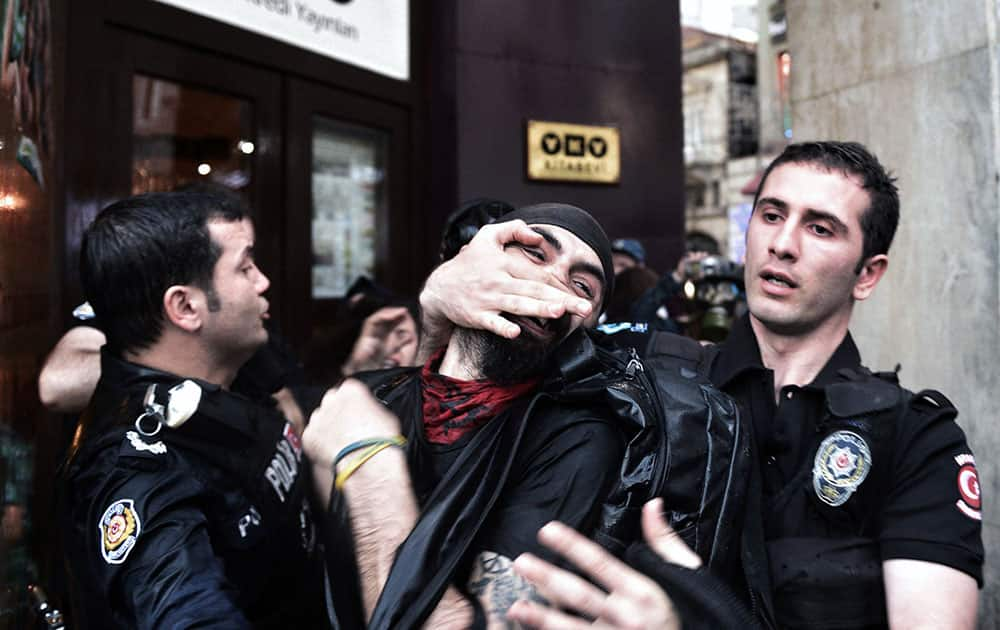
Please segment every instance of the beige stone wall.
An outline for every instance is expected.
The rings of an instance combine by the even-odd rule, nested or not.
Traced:
[[[1000,0],[787,0],[795,139],[854,139],[865,143],[898,175],[902,202],[901,224],[890,255],[890,271],[872,299],[856,308],[853,330],[868,366],[886,370],[901,362],[903,384],[912,389],[937,387],[954,401],[977,458],[984,497],[984,541],[987,549],[986,584],[980,599],[980,627],[993,628],[1000,625],[1000,468],[996,454],[1000,449],[1000,220],[1000,150],[997,24]]]

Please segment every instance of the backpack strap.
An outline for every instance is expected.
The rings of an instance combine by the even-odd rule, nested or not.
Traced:
[[[719,353],[719,348],[713,344],[705,345],[691,338],[672,333],[657,331],[651,334],[643,356],[647,358],[653,358],[666,356],[689,364],[694,371],[707,378],[714,362]]]
[[[579,328],[556,347],[554,358],[563,382],[568,383],[576,383],[601,373],[605,370],[605,365],[595,343],[595,338],[586,330]]]

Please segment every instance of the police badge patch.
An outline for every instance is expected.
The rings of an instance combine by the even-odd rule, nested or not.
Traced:
[[[122,564],[136,544],[137,538],[141,531],[141,522],[134,508],[133,499],[121,499],[114,502],[106,509],[99,522],[101,552],[106,562],[110,564]]]
[[[866,478],[871,468],[872,462],[870,450],[864,439],[855,433],[848,431],[837,431],[824,439],[820,445],[814,460],[813,475],[813,484],[817,497],[829,506],[838,507],[845,503]]]

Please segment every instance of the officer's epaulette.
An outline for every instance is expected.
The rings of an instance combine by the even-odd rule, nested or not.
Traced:
[[[900,402],[902,390],[899,385],[864,368],[858,369],[841,369],[837,375],[845,379],[825,387],[828,411],[836,417],[847,418],[881,412],[895,407]]]
[[[913,395],[911,402],[912,406],[916,408],[922,408],[934,412],[942,410],[953,410],[957,411],[953,403],[945,396],[940,392],[936,390],[925,389]]]

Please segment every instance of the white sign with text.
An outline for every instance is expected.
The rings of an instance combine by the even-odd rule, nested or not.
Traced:
[[[156,0],[170,5],[235,26],[400,80],[409,80],[409,0]]]

